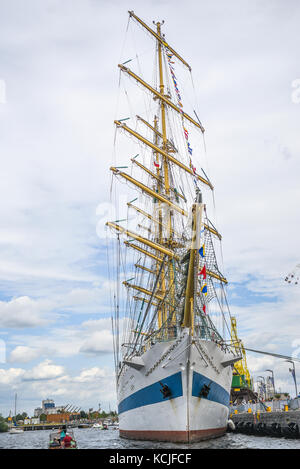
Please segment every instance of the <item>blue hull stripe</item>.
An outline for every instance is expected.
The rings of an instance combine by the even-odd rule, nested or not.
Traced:
[[[182,382],[181,371],[168,377],[163,379],[161,382],[169,387],[172,393],[171,397],[164,398],[162,393],[160,390],[162,389],[159,381],[154,383],[153,384],[143,388],[124,399],[119,403],[118,410],[119,414],[126,411],[136,408],[153,404],[169,400],[174,398],[181,397],[183,394]]]
[[[206,398],[202,397],[202,399],[205,399],[219,403],[225,406],[229,406],[230,396],[228,392],[221,386],[215,382],[204,376],[196,372],[193,372],[192,396],[199,397],[200,392],[204,384],[208,385],[210,386],[210,390]]]

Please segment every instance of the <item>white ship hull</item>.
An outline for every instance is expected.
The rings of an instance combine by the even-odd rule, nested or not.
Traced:
[[[118,381],[119,420],[120,436],[127,438],[165,441],[188,442],[216,437],[224,434],[227,427],[232,371],[231,364],[227,365],[234,356],[229,352],[225,353],[215,342],[198,339],[193,339],[185,332],[181,338],[166,342],[158,342],[137,359],[133,359],[132,366],[124,366]],[[171,394],[165,398],[162,392],[162,384],[167,385]],[[207,396],[200,395],[204,384],[210,385]]]

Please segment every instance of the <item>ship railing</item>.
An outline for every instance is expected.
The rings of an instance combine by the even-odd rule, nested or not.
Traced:
[[[143,350],[148,350],[153,345],[159,342],[168,342],[177,339],[180,335],[180,330],[177,326],[173,325],[161,329],[154,332],[150,337],[146,338],[142,346]],[[216,332],[216,330],[210,327],[206,327],[195,325],[193,333],[193,337],[203,340],[209,341],[213,341],[218,344],[221,349],[228,352],[230,351],[230,348],[222,339]]]

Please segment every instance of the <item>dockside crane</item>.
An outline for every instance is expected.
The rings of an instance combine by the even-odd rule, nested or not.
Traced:
[[[249,370],[247,365],[246,354],[242,341],[238,337],[237,333],[237,329],[236,318],[232,316],[231,319],[231,342],[237,353],[239,353],[242,355],[242,359],[235,363],[234,367],[233,376],[238,376],[241,378],[240,385],[244,384],[251,388],[252,388],[252,381]],[[238,382],[236,379],[236,385]]]
[[[231,319],[231,345],[239,355],[243,356],[241,360],[236,362],[234,366],[233,372],[231,394],[231,401],[241,401],[244,399],[248,401],[249,399],[253,400],[257,400],[257,395],[253,391],[253,382],[247,365],[246,352],[242,341],[238,338],[236,318],[232,316]]]

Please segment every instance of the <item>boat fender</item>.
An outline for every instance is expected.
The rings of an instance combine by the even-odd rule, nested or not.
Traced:
[[[202,397],[207,398],[210,391],[210,385],[204,384],[200,391],[199,396],[200,397]]]
[[[234,422],[230,419],[228,419],[227,424],[227,430],[230,431],[234,431],[236,427],[235,426]]]
[[[160,383],[161,387],[160,391],[163,395],[163,398],[171,397],[172,393],[169,387],[161,382]]]

